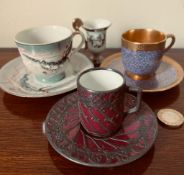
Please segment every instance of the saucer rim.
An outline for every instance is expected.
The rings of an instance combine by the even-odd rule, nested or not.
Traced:
[[[153,137],[154,137],[151,144],[138,156],[134,159],[129,159],[128,161],[124,162],[119,161],[118,163],[112,164],[114,163],[108,164],[103,164],[93,163],[95,164],[83,162],[81,160],[74,158],[69,157],[58,149],[57,145],[56,145],[52,142],[52,138],[51,138],[48,130],[49,130],[46,124],[48,121],[48,119],[52,110],[54,110],[55,106],[61,102],[64,98],[68,98],[69,96],[76,95],[77,97],[77,91],[76,91],[72,93],[67,95],[61,99],[56,102],[51,108],[47,114],[45,121],[43,122],[42,129],[43,134],[45,135],[49,143],[52,147],[57,153],[65,158],[70,161],[76,163],[80,165],[82,165],[90,167],[103,167],[101,168],[110,167],[116,167],[128,164],[137,160],[144,156],[149,150],[153,147],[158,135],[158,122],[155,114],[151,108],[150,108],[148,104],[143,101],[140,103],[143,105],[152,113],[153,119],[155,123],[155,132]],[[132,94],[128,93],[125,93],[134,98],[135,98]],[[79,127],[79,130],[81,130],[81,127]],[[80,124],[80,121],[79,122]]]
[[[177,76],[176,77],[175,81],[169,85],[161,88],[146,89],[142,89],[143,92],[160,92],[168,90],[178,85],[183,81],[184,77],[184,71],[181,65],[176,61],[170,57],[166,55],[163,55],[162,59],[161,57],[161,61],[168,64],[173,67],[176,71]],[[111,55],[106,57],[102,62],[100,66],[100,67],[104,67],[108,68],[112,61],[121,59],[121,52],[117,52]]]
[[[71,91],[75,89],[76,89],[77,85],[75,81],[74,81],[70,83],[71,85],[70,87],[66,89],[61,92],[60,91],[48,93],[33,94],[28,93],[28,91],[21,91],[21,93],[17,93],[13,90],[11,90],[4,85],[3,79],[5,80],[3,77],[2,79],[2,74],[7,67],[12,64],[16,64],[13,62],[20,62],[22,65],[23,67],[23,64],[21,60],[21,56],[20,55],[16,57],[5,63],[0,69],[0,89],[1,89],[5,92],[11,95],[13,95],[17,97],[26,98],[41,98],[50,97],[66,93]],[[87,59],[92,69],[94,66],[92,62],[88,56],[83,53],[79,52],[76,52],[73,56],[77,55],[76,54],[83,57],[85,59]],[[26,69],[24,68],[22,67],[22,69]],[[77,78],[78,74],[76,77]],[[19,86],[18,88],[20,88]]]

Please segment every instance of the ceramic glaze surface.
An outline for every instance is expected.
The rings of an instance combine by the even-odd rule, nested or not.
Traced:
[[[64,64],[67,59],[74,53],[80,49],[84,43],[85,39],[83,34],[79,31],[73,32],[69,29],[65,27],[59,26],[43,26],[45,27],[40,27],[28,29],[20,32],[15,36],[15,41],[17,46],[23,62],[27,70],[33,74],[37,79],[39,81],[47,83],[54,83],[64,78],[65,76],[65,69]],[[73,36],[79,34],[82,38],[82,39],[78,47],[71,52],[72,46]]]
[[[184,76],[184,72],[182,66],[178,64],[175,60],[169,57],[164,55],[161,60],[161,62],[157,70],[156,71],[154,76],[149,79],[143,80],[134,80],[128,77],[125,72],[125,69],[122,63],[122,57],[121,53],[116,53],[108,57],[102,62],[101,67],[111,68],[120,71],[125,77],[126,81],[126,85],[132,87],[140,87],[143,91],[144,92],[157,92],[164,91],[176,86],[177,85],[183,80]]]
[[[93,65],[91,61],[83,54],[79,53],[75,53],[75,54],[71,56],[69,61],[64,62],[65,70],[65,78],[60,81],[53,83],[43,83],[37,80],[33,75],[29,73],[23,64],[22,61],[21,57],[16,57],[18,58],[13,59],[2,67],[0,73],[0,87],[6,92],[13,95],[21,97],[28,97],[32,98],[41,97],[46,97],[64,93],[74,89],[78,86],[77,85],[76,80],[78,75],[85,70],[93,67]]]
[[[59,42],[68,38],[72,36],[72,31],[69,29],[65,27],[59,26],[51,25],[49,26],[36,27],[34,28],[26,29],[17,33],[15,37],[15,42],[22,44],[35,46],[36,45],[41,45],[55,43]]]
[[[84,87],[90,90],[99,91],[107,91],[115,89],[123,85],[124,81],[123,76],[119,74],[110,70],[96,70],[94,71],[90,71],[86,74],[80,77],[79,83]],[[111,83],[108,82],[111,81]]]
[[[90,51],[91,49],[91,51],[96,53],[101,52],[106,48],[106,31],[87,31],[87,44]]]
[[[128,71],[134,74],[143,75],[149,75],[154,73],[159,66],[160,64],[160,60],[163,54],[163,51],[158,50],[154,51],[134,51],[127,49],[123,47],[122,48],[122,53],[123,57],[122,62],[124,67],[126,71]]]
[[[99,53],[103,51],[106,47],[106,30],[110,27],[111,23],[110,21],[103,19],[96,19],[94,20],[86,21],[83,23],[83,27],[86,31],[87,35],[87,46],[89,50],[95,53]]]
[[[17,43],[18,48],[20,53],[21,53],[22,60],[26,67],[28,71],[32,73],[33,74],[35,74],[38,79],[44,82],[54,82],[60,80],[64,78],[64,68],[63,63],[69,58],[67,57],[71,50],[72,46],[71,38],[68,38],[67,40],[59,42],[53,44],[49,44],[44,46],[37,45],[33,46],[31,45],[24,45]],[[57,80],[56,80],[55,76],[58,76]]]
[[[45,122],[44,129],[49,142],[52,146],[59,154],[72,161],[83,165],[97,167],[110,167],[117,166],[129,163],[141,157],[151,148],[155,141],[157,134],[158,126],[155,114],[152,111],[146,104],[142,102],[140,111],[134,114],[130,114],[124,118],[124,120],[121,124],[121,128],[115,133],[111,136],[103,139],[94,137],[87,134],[83,129],[80,124],[78,105],[78,96],[76,92],[67,96],[66,96],[54,105],[48,114]],[[132,95],[126,94],[125,98],[126,104],[125,108],[129,108],[135,105],[135,99]]]
[[[108,28],[111,24],[111,22],[107,20],[103,19],[97,19],[93,20],[89,20],[84,22],[83,27],[87,30],[99,30],[102,29],[100,30]]]
[[[175,41],[175,36],[172,34],[164,34],[163,32],[153,29],[149,29],[144,28],[146,29],[131,29],[123,33],[121,38],[122,44],[122,48],[123,64],[125,68],[126,72],[128,76],[135,80],[138,80],[147,79],[154,75],[155,72],[159,66],[161,57],[174,45]],[[165,44],[168,39],[170,39],[170,43],[166,48]]]

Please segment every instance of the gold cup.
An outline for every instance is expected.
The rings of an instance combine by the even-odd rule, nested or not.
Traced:
[[[138,80],[147,79],[153,76],[155,72],[159,66],[161,58],[165,52],[169,50],[173,45],[175,42],[175,36],[172,34],[164,34],[164,33],[157,30],[151,29],[131,29],[122,34],[122,50],[123,62],[127,75],[131,78],[135,80]],[[170,43],[166,48],[165,46],[168,38],[172,38]]]

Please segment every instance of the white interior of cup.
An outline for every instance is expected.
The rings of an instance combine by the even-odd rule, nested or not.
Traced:
[[[81,86],[90,90],[97,91],[108,91],[113,90],[118,88],[124,84],[124,78],[118,73],[114,71],[110,70],[91,70],[81,75],[80,79],[79,77],[79,82]]]
[[[28,29],[22,31],[16,34],[15,38],[15,42],[23,44],[32,45],[39,45],[48,44],[64,40],[71,36],[72,35],[72,31],[69,29],[65,27],[59,26],[42,26],[44,27],[40,27]]]
[[[83,27],[90,30],[99,29],[108,28],[111,24],[111,22],[107,20],[103,19],[94,19],[96,20],[85,21],[83,25]]]

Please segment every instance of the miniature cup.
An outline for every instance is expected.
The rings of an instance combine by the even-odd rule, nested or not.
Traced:
[[[98,19],[91,20],[87,20],[83,22],[80,18],[75,18],[73,22],[73,28],[78,32],[81,26],[85,31],[86,33],[86,43],[85,48],[89,50],[93,55],[93,59],[92,57],[95,66],[99,66],[100,64],[100,59],[99,57],[101,52],[105,50],[106,46],[106,37],[107,29],[111,26],[111,22],[109,20],[103,19],[98,18]]]
[[[141,98],[141,92],[137,90],[137,99],[135,107],[131,108],[126,113],[124,109],[125,105],[124,102],[125,94],[127,90],[125,82],[125,79],[122,74],[117,71],[111,69],[99,68],[93,68],[87,70],[80,74],[77,80],[77,87],[79,99],[78,103],[79,107],[79,113],[81,124],[86,131],[90,134],[94,136],[101,137],[106,137],[111,135],[117,131],[121,126],[124,118],[127,113],[132,113],[138,111],[140,106]]]
[[[106,47],[106,33],[107,29],[111,26],[111,22],[109,20],[103,19],[97,19],[93,20],[85,21],[84,22],[82,27],[86,30],[87,36],[87,48],[91,51],[95,53],[99,53],[103,51]]]
[[[166,52],[172,47],[175,42],[175,36],[172,34],[165,34],[162,32],[152,29],[131,29],[122,34],[122,57],[123,57],[122,61],[127,75],[131,78],[135,80],[138,80],[147,79],[153,76],[155,72],[159,66],[163,55]],[[165,48],[166,40],[171,37],[171,43],[166,47]]]
[[[85,42],[85,38],[83,34],[79,31],[72,32],[71,30],[65,27],[61,26],[44,26],[42,27],[32,28],[24,30],[16,34],[15,38],[15,42],[17,46],[23,62],[28,71],[35,76],[37,80],[47,83],[53,83],[59,81],[65,77],[65,68],[64,64],[67,59],[73,54],[79,50]],[[81,42],[77,48],[71,51],[72,47],[72,41],[75,35],[79,34],[82,38]]]

